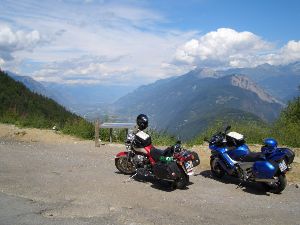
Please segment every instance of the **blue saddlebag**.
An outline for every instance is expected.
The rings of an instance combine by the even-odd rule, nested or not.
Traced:
[[[272,179],[275,174],[278,168],[279,167],[275,165],[270,162],[266,161],[258,161],[254,163],[253,168],[253,173],[255,178],[266,179]]]

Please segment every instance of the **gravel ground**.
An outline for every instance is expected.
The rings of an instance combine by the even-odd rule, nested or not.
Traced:
[[[300,190],[293,185],[288,186],[281,196],[264,192],[260,186],[255,184],[248,184],[242,188],[238,188],[235,180],[225,179],[221,181],[213,179],[208,170],[198,169],[196,176],[191,177],[191,183],[186,190],[171,190],[167,184],[150,179],[144,180],[129,180],[127,176],[118,173],[114,165],[114,155],[125,148],[121,145],[109,144],[96,149],[93,142],[79,142],[63,144],[53,144],[36,142],[30,143],[0,139],[0,225],[23,224],[160,224],[295,224],[300,224]]]
[[[241,188],[237,188],[237,181],[229,178],[218,180],[213,179],[209,171],[201,166],[197,168],[196,175],[190,178],[191,183],[186,190],[172,190],[167,183],[156,181],[152,179],[136,180],[130,180],[128,176],[118,173],[114,165],[114,155],[118,152],[124,150],[124,146],[115,144],[103,145],[99,148],[95,148],[93,142],[73,140],[65,142],[61,140],[57,143],[38,141],[21,141],[17,139],[0,135],[0,225],[55,224],[126,224],[130,225],[147,224],[247,224],[300,224],[300,189],[294,185],[290,185],[279,195],[264,192],[260,185],[254,184],[247,184]]]

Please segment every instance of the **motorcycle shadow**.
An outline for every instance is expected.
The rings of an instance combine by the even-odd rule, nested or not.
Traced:
[[[129,179],[131,179],[138,182],[145,183],[150,183],[152,188],[162,191],[168,192],[172,192],[172,191],[176,190],[176,189],[171,181],[162,180],[155,178],[151,176],[146,176],[136,175],[133,177]],[[191,182],[189,182],[188,186],[189,185],[194,184]],[[182,190],[186,190],[189,189],[187,186],[186,188]],[[121,174],[123,174],[117,171],[117,172],[114,173]]]
[[[177,190],[187,190],[189,189],[188,185],[194,184],[191,182],[189,182],[185,188],[181,189],[179,189],[175,188],[173,182],[168,181],[164,180],[153,179],[153,181],[151,185],[152,188],[163,191],[167,192],[171,192]]]
[[[211,170],[205,170],[201,172],[198,174],[206,178],[212,179],[219,182],[226,184],[235,184],[237,185],[236,189],[241,188],[244,192],[257,195],[263,195],[270,196],[270,192],[269,194],[265,189],[262,184],[253,182],[242,182],[242,185],[240,182],[238,178],[233,177],[225,175],[224,177],[220,178],[214,177],[211,172]]]

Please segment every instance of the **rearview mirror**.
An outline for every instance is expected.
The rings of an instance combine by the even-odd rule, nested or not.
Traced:
[[[231,126],[229,124],[225,129],[225,133],[231,129]]]

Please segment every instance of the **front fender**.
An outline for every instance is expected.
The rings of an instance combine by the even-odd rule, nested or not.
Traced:
[[[115,157],[115,158],[126,157],[128,156],[128,152],[119,152]]]

